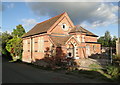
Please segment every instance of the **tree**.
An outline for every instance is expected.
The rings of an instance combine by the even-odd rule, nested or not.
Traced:
[[[3,32],[0,36],[0,39],[2,39],[1,42],[2,40],[1,45],[2,45],[1,52],[2,54],[8,56],[9,54],[9,52],[7,51],[5,47],[6,47],[6,43],[11,39],[12,39],[12,35],[10,34],[6,31],[7,32]]]
[[[99,41],[103,47],[112,47],[112,52],[115,53],[116,51],[116,43],[117,37],[115,36],[112,38],[109,31],[106,31],[104,36],[103,36],[98,39],[98,43]],[[110,48],[108,51],[109,52],[111,52]]]
[[[104,45],[104,36],[103,36],[99,38],[98,41],[99,42],[100,42],[103,47]]]
[[[21,59],[22,55],[22,50],[23,52],[22,45],[22,39],[18,37],[15,37],[13,38],[7,42],[6,48],[9,53],[10,51],[10,53],[12,57],[19,56]]]
[[[23,50],[22,46],[23,48],[21,36],[24,34],[25,34],[25,29],[21,26],[23,25],[19,25],[15,27],[17,28],[15,30],[14,28],[12,34],[13,38],[8,41],[6,45],[6,48],[8,52],[10,52],[11,55],[14,60],[14,57],[19,56],[21,60],[22,56],[22,52]]]
[[[113,36],[113,38],[111,42],[111,46],[114,47],[116,47],[116,43],[117,37],[115,36]]]
[[[109,31],[106,31],[104,37],[104,42],[105,40],[104,45],[104,46],[109,47],[111,46],[111,36]]]
[[[25,30],[22,25],[18,25],[17,27],[16,25],[16,29],[13,29],[12,35],[15,36],[21,37],[25,32]]]
[[[111,45],[111,39],[112,39],[109,31],[106,31],[104,36],[103,36],[98,39],[98,43],[99,41],[102,45],[102,46],[106,47],[110,47]]]
[[[111,40],[111,36],[109,31],[106,31],[104,37],[105,35],[105,38],[109,40],[110,38]]]

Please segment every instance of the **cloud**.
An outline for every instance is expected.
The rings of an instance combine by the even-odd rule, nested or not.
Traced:
[[[75,24],[81,24],[85,22],[86,22],[92,26],[93,27],[103,26],[115,23],[118,21],[116,21],[117,19],[117,15],[114,13],[117,13],[118,7],[110,3],[106,3],[94,2],[37,2],[31,3],[33,2],[29,3],[29,2],[27,3],[29,7],[33,12],[35,14],[38,16],[48,16],[52,17],[56,15],[60,14],[66,11],[72,20]]]
[[[23,27],[27,30],[25,31],[27,31],[31,29],[34,25],[38,23],[35,19],[23,19],[21,20],[22,22]]]
[[[107,25],[116,23],[118,20],[118,18],[116,14],[114,13],[117,13],[118,9],[118,7],[113,5],[114,4],[106,4],[102,3],[98,8],[98,9],[94,11],[90,14],[92,16],[86,21],[89,23],[94,27],[103,26],[107,26]]]

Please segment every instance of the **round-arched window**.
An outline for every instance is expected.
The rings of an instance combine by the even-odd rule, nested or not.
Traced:
[[[66,24],[62,24],[62,28],[63,30],[67,30],[68,29]]]
[[[65,29],[65,24],[63,24],[63,29]]]

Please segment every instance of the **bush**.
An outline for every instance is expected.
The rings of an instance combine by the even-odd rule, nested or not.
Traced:
[[[120,60],[120,56],[116,55],[112,55],[113,59],[114,59],[117,60],[115,59]]]
[[[113,64],[119,66],[120,66],[120,57],[116,55],[113,55]]]
[[[107,74],[108,74],[114,79],[118,79],[116,78],[120,77],[120,68],[116,66],[109,65],[108,67],[107,65]]]

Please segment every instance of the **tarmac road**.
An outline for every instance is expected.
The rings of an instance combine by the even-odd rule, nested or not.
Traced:
[[[4,58],[1,60],[3,60],[2,65],[3,66],[2,69],[2,83],[110,83],[108,82],[103,80],[103,81],[95,79],[87,78],[83,76],[79,77],[71,75],[67,75],[64,73],[62,73],[51,71],[39,69],[23,63],[18,62],[16,63],[12,63],[8,62],[8,60]]]

